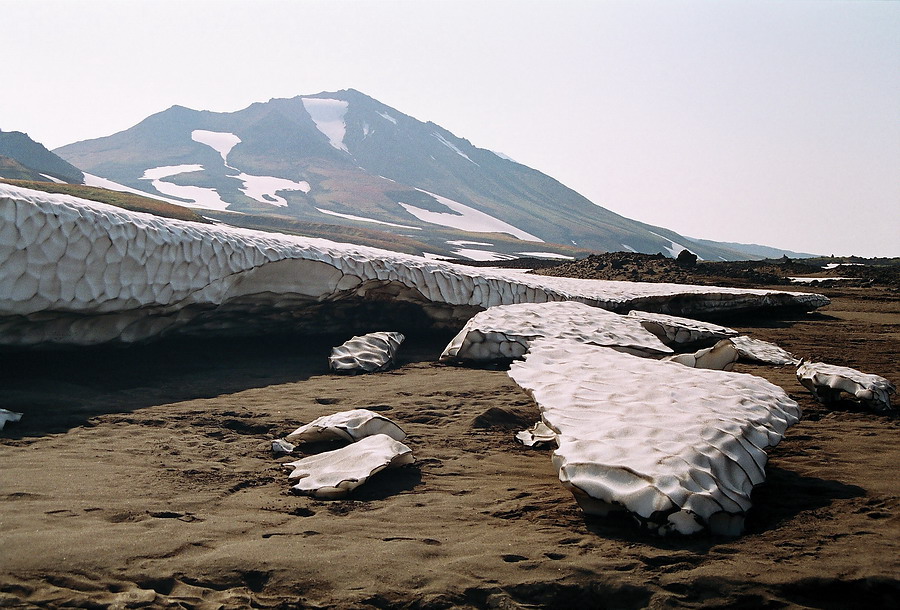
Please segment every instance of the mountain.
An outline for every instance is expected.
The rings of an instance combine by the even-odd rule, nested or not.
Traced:
[[[84,184],[84,175],[81,170],[75,167],[30,138],[27,134],[20,132],[8,132],[0,131],[0,177],[10,179],[16,179],[46,181],[59,181],[76,184]]]
[[[322,223],[372,229],[422,242],[426,253],[490,260],[525,255],[556,257],[583,256],[590,252],[627,250],[674,255],[687,247],[704,259],[743,259],[747,255],[724,245],[693,240],[666,229],[630,220],[599,206],[545,174],[470,143],[435,124],[417,120],[353,89],[257,103],[234,113],[216,113],[173,106],[118,134],[63,146],[54,152],[88,173],[88,184],[97,177],[204,210],[204,215],[234,224],[256,226],[273,223]]]
[[[693,242],[703,244],[718,246],[724,246],[745,254],[749,259],[775,259],[784,257],[793,258],[814,258],[822,255],[798,252],[761,245],[725,242],[718,242],[700,239],[692,239]]]

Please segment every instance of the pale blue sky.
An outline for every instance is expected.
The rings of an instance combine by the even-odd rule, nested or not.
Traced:
[[[613,211],[695,237],[757,243],[821,254],[900,255],[900,2],[565,1],[437,0],[280,1],[0,0],[6,58],[0,65],[0,129],[24,131],[51,148],[120,131],[173,104],[218,111],[235,111],[257,101],[353,87],[421,120],[432,120],[481,147],[497,150],[550,175]]]

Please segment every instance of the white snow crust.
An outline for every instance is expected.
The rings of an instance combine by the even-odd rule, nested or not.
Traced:
[[[694,353],[684,353],[666,357],[665,360],[675,362],[689,367],[707,369],[731,371],[740,354],[729,339],[722,339],[713,346],[699,350]]]
[[[352,338],[340,346],[333,349],[329,359],[329,368],[333,371],[341,373],[372,373],[386,370],[392,367],[395,363],[396,354],[405,337],[401,332],[375,332]]]
[[[353,332],[367,321],[352,303],[369,301],[419,307],[435,328],[458,329],[475,313],[494,305],[572,300],[610,310],[627,311],[638,306],[668,313],[716,312],[803,305],[811,309],[828,303],[827,298],[815,294],[682,285],[602,281],[529,275],[514,271],[465,267],[379,249],[308,238],[167,219],[68,196],[41,192],[3,184],[0,188],[0,339],[4,345],[130,343],[173,331],[212,334],[256,333],[290,324],[298,332]],[[339,315],[319,313],[323,302],[346,305]]]
[[[92,174],[84,173],[86,186],[90,186],[104,188],[115,191],[130,193],[167,202],[177,205],[184,206],[186,202],[163,197],[149,192],[143,191],[120,184],[108,179],[97,176]]]
[[[250,175],[242,172],[235,177],[243,181],[245,185],[241,190],[248,196],[260,202],[285,208],[288,204],[284,198],[277,195],[277,191],[300,191],[306,193],[310,192],[310,184],[305,181],[295,181],[287,179],[269,176],[260,176]]]
[[[235,145],[241,142],[240,138],[234,134],[226,132],[216,132],[197,129],[199,130],[193,130],[191,136],[193,140],[211,147],[217,151],[221,155],[224,165],[228,165],[227,159],[228,155]]]
[[[283,465],[285,469],[291,471],[288,478],[299,481],[291,488],[296,492],[330,499],[344,497],[351,491],[366,482],[370,477],[384,469],[412,463],[414,459],[410,448],[384,433],[366,437],[343,448],[314,455]]]
[[[652,231],[648,231],[649,233],[667,241],[671,244],[666,247],[672,258],[676,258],[682,250],[687,250],[695,254],[689,249],[682,245],[670,239]]]
[[[466,245],[474,246],[493,247],[495,244],[484,242],[480,242],[461,240],[450,240],[445,242],[449,245],[462,246],[468,246]]]
[[[552,252],[532,251],[530,252],[518,252],[517,254],[521,256],[531,257],[538,258],[555,259],[564,260],[574,260],[575,257]]]
[[[317,129],[327,137],[331,146],[345,152],[349,152],[343,141],[346,133],[344,118],[349,105],[347,101],[332,99],[308,98],[302,98],[303,105],[316,125]]]
[[[711,323],[670,315],[632,310],[628,315],[640,321],[642,325],[668,345],[694,345],[705,344],[709,345],[728,337],[736,336],[738,332],[732,329]]]
[[[883,377],[877,375],[863,373],[855,369],[818,362],[807,362],[800,365],[797,370],[798,381],[813,394],[820,403],[829,404],[839,400],[842,392],[849,394],[869,408],[877,412],[888,412],[892,410],[890,395],[896,392],[896,387]]]
[[[307,424],[301,426],[286,436],[285,440],[293,442],[315,442],[335,440],[344,440],[350,442],[354,442],[366,437],[381,434],[389,436],[395,440],[401,441],[406,438],[405,432],[393,421],[375,412],[365,409],[354,409],[320,417]]]
[[[383,221],[365,217],[341,213],[321,208],[315,208],[320,212],[324,214],[356,221],[378,224],[400,228],[415,230],[421,230],[421,227],[417,227]]]
[[[541,339],[533,341],[524,361],[513,362],[508,375],[533,396],[542,412],[542,421],[558,434],[558,447],[552,457],[562,483],[571,490],[585,513],[605,515],[614,510],[627,510],[645,527],[661,534],[672,532],[690,534],[708,527],[713,533],[735,535],[741,532],[753,487],[765,480],[766,449],[779,443],[787,428],[799,420],[800,408],[781,388],[752,375],[683,367],[679,364],[637,357],[608,348],[569,341]]]
[[[466,258],[475,261],[493,261],[508,260],[516,257],[513,256],[480,249],[468,248],[458,248],[451,251],[452,255],[457,258]]]
[[[445,197],[417,188],[416,190],[427,194],[456,213],[434,212],[408,204],[402,202],[398,202],[405,210],[420,220],[434,224],[474,232],[491,233],[489,232],[506,233],[521,240],[534,241],[544,243],[541,239],[490,215]]]
[[[492,307],[473,316],[447,346],[439,358],[443,361],[480,362],[521,358],[526,353],[531,342],[540,338],[575,341],[594,345],[605,346],[643,356],[670,354],[672,350],[642,326],[636,319],[575,302],[549,302],[540,304],[528,303]]]
[[[214,188],[178,185],[162,179],[184,173],[203,171],[203,165],[187,164],[185,165],[156,167],[146,170],[141,178],[143,180],[150,180],[153,187],[161,193],[186,200],[191,207],[219,210],[226,210],[230,203],[224,201]]]
[[[734,345],[740,357],[746,360],[777,365],[798,365],[801,361],[793,355],[782,348],[774,344],[745,336],[730,337],[730,342]]]
[[[479,166],[479,164],[473,160],[467,155],[463,152],[455,145],[447,140],[442,136],[434,131],[431,135],[437,139],[442,144],[453,151],[460,156],[477,166]]]
[[[0,408],[0,430],[2,430],[7,422],[16,422],[21,421],[22,413],[14,412],[6,409]]]
[[[384,112],[377,111],[377,114],[395,125],[397,125],[397,121],[395,118]]]
[[[515,440],[528,447],[533,447],[538,448],[557,443],[557,434],[542,421],[538,421],[531,427],[523,431],[516,433]]]

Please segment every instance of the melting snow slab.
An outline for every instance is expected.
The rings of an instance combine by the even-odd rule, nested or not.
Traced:
[[[737,331],[729,328],[714,324],[677,316],[632,310],[628,315],[640,321],[642,325],[668,345],[689,345],[712,344],[723,339],[737,335]]]
[[[774,344],[745,336],[730,337],[730,340],[737,350],[740,358],[751,361],[777,365],[798,365],[801,361],[793,355],[782,348]]]
[[[531,341],[538,338],[566,339],[596,345],[606,346],[641,355],[663,355],[672,351],[635,319],[576,302],[549,302],[536,304],[530,303],[492,307],[473,316],[456,337],[452,339],[440,357],[442,361],[478,362],[517,359],[524,355]]]
[[[332,371],[343,373],[371,373],[387,370],[394,365],[397,352],[405,337],[401,332],[376,332],[360,336],[356,336],[339,346],[334,348],[329,358],[329,366]]]
[[[707,528],[714,533],[735,535],[741,532],[753,487],[765,480],[766,449],[779,443],[787,428],[799,420],[800,408],[781,388],[752,375],[684,367],[680,364],[636,357],[607,348],[568,341],[534,340],[524,361],[513,363],[508,374],[532,395],[542,412],[542,420],[557,433],[559,446],[552,457],[562,483],[570,489],[585,512],[604,516],[614,510],[628,510],[644,527],[661,534],[672,532],[690,534]]]
[[[314,442],[336,440],[357,441],[367,437],[380,434],[388,436],[400,442],[406,438],[405,432],[393,421],[375,412],[365,409],[355,409],[320,417],[307,424],[300,427],[285,437],[285,440],[295,442]]]
[[[0,408],[0,430],[2,430],[7,422],[16,422],[21,421],[22,413],[13,412],[6,409]]]
[[[731,371],[739,356],[738,350],[734,346],[731,341],[727,339],[723,339],[711,347],[702,349],[692,353],[686,353],[668,357],[665,360],[679,363],[683,365],[695,368],[709,369]]]
[[[292,486],[293,491],[321,498],[334,499],[344,497],[377,473],[385,469],[414,463],[411,448],[385,434],[378,434],[364,438],[340,449],[311,456],[292,462],[284,464],[284,468],[290,471],[289,478],[298,482]]]
[[[855,369],[817,362],[808,362],[800,365],[797,370],[798,381],[815,395],[816,399],[824,404],[829,404],[837,401],[843,392],[851,395],[862,404],[877,412],[888,412],[892,410],[890,395],[896,392],[895,386],[881,376],[863,373]]]
[[[530,275],[512,270],[476,269],[378,249],[317,239],[179,221],[129,211],[73,197],[0,184],[0,300],[0,345],[128,343],[178,331],[222,335],[279,330],[289,321],[293,332],[346,332],[360,326],[367,309],[352,305],[361,301],[396,302],[420,309],[433,328],[458,330],[477,311],[498,305],[555,301],[576,301],[612,311],[627,311],[639,307],[667,313],[716,312],[785,307],[815,308],[829,303],[825,297],[813,294],[683,285],[588,280]],[[331,314],[324,304],[345,304],[342,318]]]

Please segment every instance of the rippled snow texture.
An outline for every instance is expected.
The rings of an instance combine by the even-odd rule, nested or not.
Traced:
[[[513,363],[508,374],[532,395],[542,412],[542,420],[560,436],[553,460],[563,484],[570,490],[587,513],[604,515],[619,508],[629,511],[643,526],[659,533],[693,533],[708,527],[712,532],[733,535],[740,534],[753,487],[765,480],[766,449],[779,443],[787,428],[798,421],[801,409],[782,389],[760,378],[745,374],[688,368],[676,363],[640,358],[602,347],[557,340],[535,340],[524,361]]]
[[[531,341],[538,338],[567,339],[589,344],[605,346],[640,355],[658,355],[672,353],[671,349],[666,346],[654,335],[645,329],[636,319],[575,302],[554,302],[535,304],[530,303],[492,307],[473,316],[447,346],[441,356],[441,360],[468,361],[479,362],[522,358]]]
[[[185,332],[216,334],[257,333],[287,322],[300,332],[353,332],[366,321],[353,316],[357,301],[400,302],[420,308],[434,327],[459,329],[478,310],[501,304],[573,300],[612,310],[626,311],[638,307],[669,313],[737,311],[748,308],[792,306],[818,307],[829,302],[822,295],[682,285],[602,281],[527,275],[513,271],[469,268],[379,249],[308,238],[166,219],[67,196],[0,184],[0,342],[5,345],[128,343],[186,327]],[[321,305],[351,302],[341,318]]]
[[[405,337],[401,332],[376,332],[354,337],[340,346],[334,348],[329,358],[329,366],[332,371],[343,373],[372,373],[386,370],[392,367],[395,363],[396,354]]]

